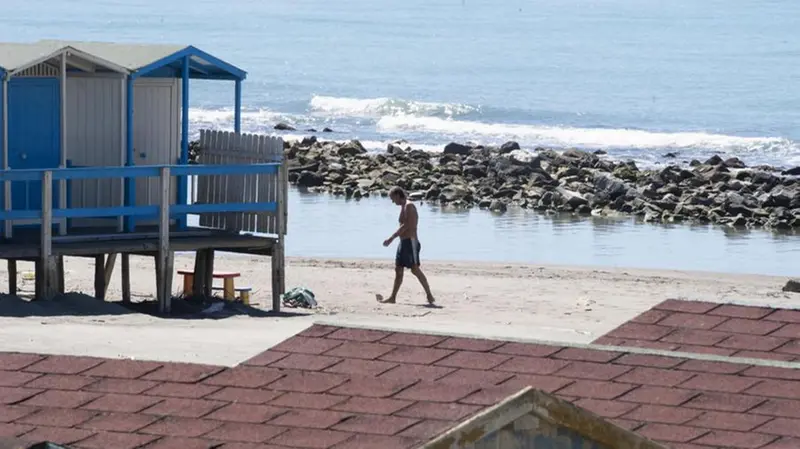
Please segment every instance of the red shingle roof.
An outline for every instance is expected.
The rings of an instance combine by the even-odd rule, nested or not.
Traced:
[[[800,370],[616,351],[458,338],[322,326],[314,326],[235,368],[182,364],[0,353],[0,436],[46,439],[77,448],[153,448],[288,449],[412,448],[445,429],[528,385],[560,396],[639,433],[677,449],[724,448],[800,448]]]
[[[752,307],[695,301],[667,300],[598,339],[593,343],[620,346],[632,346],[684,352],[714,354],[737,357],[790,361],[800,361],[800,310],[792,310],[763,307]]]

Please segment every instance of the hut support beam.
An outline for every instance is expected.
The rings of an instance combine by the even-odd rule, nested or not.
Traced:
[[[237,79],[235,82],[235,95],[234,118],[234,130],[237,134],[241,132],[241,111],[242,89],[242,81]]]
[[[130,255],[125,253],[121,254],[121,267],[122,301],[124,303],[131,303],[130,273]]]
[[[2,83],[2,126],[3,170],[9,170],[8,143],[8,85],[10,76],[4,72]],[[4,181],[3,195],[4,209],[9,212],[12,206],[11,181]],[[13,223],[8,219],[4,224],[4,238],[12,238]]]
[[[134,145],[134,79],[128,75],[126,86],[126,153],[125,166],[135,166]],[[126,179],[125,202],[126,206],[136,206],[136,180],[132,177]],[[134,232],[135,228],[135,218],[130,216],[125,218],[125,228],[126,232]]]
[[[169,210],[170,206],[171,180],[170,171],[169,167],[162,167],[160,171],[159,245],[156,257],[156,274],[157,294],[159,306],[159,313],[168,315],[171,311],[171,299],[172,281],[174,269],[174,253],[170,247],[170,221]]]
[[[179,165],[187,165],[189,157],[189,88],[191,57],[187,55],[183,57],[182,66],[182,80],[181,97],[182,101],[181,108],[181,147]],[[188,204],[188,177],[184,175],[178,177],[177,181],[178,189],[178,195],[177,204]],[[187,217],[184,213],[177,221],[178,229],[183,230],[187,229]]]
[[[59,167],[64,169],[67,165],[67,96],[67,52],[61,53],[60,76],[60,150],[60,156]],[[67,181],[64,179],[59,179],[59,193],[58,204],[60,209],[67,209]],[[67,231],[67,220],[60,217],[58,225],[59,235],[66,235]]]

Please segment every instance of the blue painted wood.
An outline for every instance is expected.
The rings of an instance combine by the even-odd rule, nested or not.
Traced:
[[[191,59],[189,55],[183,56],[182,73],[182,87],[181,124],[181,150],[180,154],[179,165],[187,165],[189,156],[189,79],[191,63]],[[184,175],[177,175],[177,204],[185,204],[188,202],[188,178]],[[178,229],[184,229],[187,227],[187,216],[178,217]]]
[[[125,164],[128,168],[135,166],[134,129],[134,78],[129,75],[126,81],[126,157]],[[125,185],[125,206],[133,206],[136,204],[136,188],[135,179],[127,178]],[[135,217],[126,217],[124,221],[124,229],[129,232],[134,232],[135,228]]]
[[[83,218],[124,217],[157,218],[159,211],[159,206],[123,206],[119,207],[53,209],[53,218]],[[177,217],[189,214],[213,213],[260,212],[276,212],[278,203],[272,202],[263,202],[261,203],[233,203],[211,204],[173,205],[169,208],[170,216]],[[14,210],[10,211],[0,210],[0,220],[13,220],[36,219],[41,217],[41,211],[35,210]]]
[[[241,133],[241,114],[242,88],[242,84],[241,80],[235,80],[235,98],[234,121],[234,129],[236,133]]]
[[[90,218],[117,217],[121,216],[126,217],[154,217],[158,214],[159,206],[136,206],[128,207],[125,206],[121,207],[91,208],[57,209],[53,209],[53,218]]]
[[[133,79],[147,75],[154,71],[177,65],[181,63],[184,57],[197,57],[209,63],[214,68],[222,72],[206,75],[199,74],[191,77],[202,79],[223,79],[242,80],[246,79],[247,73],[243,70],[192,46],[188,46],[182,50],[140,68],[130,75]]]
[[[49,169],[53,174],[53,180],[65,180],[111,178],[127,178],[154,177],[159,176],[161,167],[169,167],[171,175],[178,176],[223,175],[256,174],[276,174],[280,167],[280,163],[262,163],[260,164],[220,165],[171,165],[116,167],[79,167],[57,168]],[[0,170],[0,181],[36,181],[40,180],[45,169],[19,169],[15,170]]]
[[[12,78],[8,86],[8,161],[10,169],[56,168],[60,163],[60,123],[61,99],[59,78]],[[17,210],[29,209],[36,210],[41,209],[41,174],[36,178],[23,182],[12,182],[12,209]],[[59,196],[57,185],[53,191],[53,200],[56,204]]]
[[[69,160],[67,168],[0,170],[0,183],[7,180],[15,182],[40,182],[45,171],[51,171],[55,187],[58,180],[66,180],[69,190],[71,181],[79,179],[114,178],[124,177],[130,180],[140,177],[159,177],[162,166],[100,167],[74,167]],[[135,203],[119,207],[93,208],[72,208],[69,203],[65,209],[59,209],[57,202],[52,210],[53,218],[82,218],[123,217],[127,219],[142,218],[157,218],[159,210],[158,206],[136,206]],[[280,167],[280,163],[265,163],[267,164],[231,165],[185,165],[169,166],[172,176],[224,175],[229,174],[262,174],[277,173]],[[170,205],[169,211],[170,217],[181,218],[188,214],[240,212],[276,212],[278,204],[274,202],[255,203],[187,204]],[[41,217],[41,212],[38,208],[6,211],[0,209],[0,221],[34,219]]]

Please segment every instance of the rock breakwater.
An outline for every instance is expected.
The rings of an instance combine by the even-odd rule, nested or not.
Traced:
[[[512,205],[541,211],[601,215],[631,214],[650,222],[710,222],[737,227],[764,227],[772,229],[800,228],[800,168],[784,171],[766,166],[748,167],[738,158],[723,159],[715,156],[703,162],[672,163],[657,169],[639,169],[634,162],[615,161],[606,157],[603,152],[592,153],[573,149],[562,151],[538,148],[533,151],[522,150],[516,142],[508,142],[499,148],[450,143],[438,154],[415,149],[405,142],[392,143],[384,153],[370,153],[356,140],[340,143],[308,137],[300,141],[286,142],[285,151],[289,167],[289,182],[312,190],[353,198],[384,194],[396,184],[408,191],[413,199],[461,208],[478,207],[502,212]]]

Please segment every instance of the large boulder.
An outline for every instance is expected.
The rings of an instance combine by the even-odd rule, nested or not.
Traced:
[[[472,149],[472,147],[462,144],[454,142],[451,142],[444,147],[443,153],[446,154],[468,155]]]

